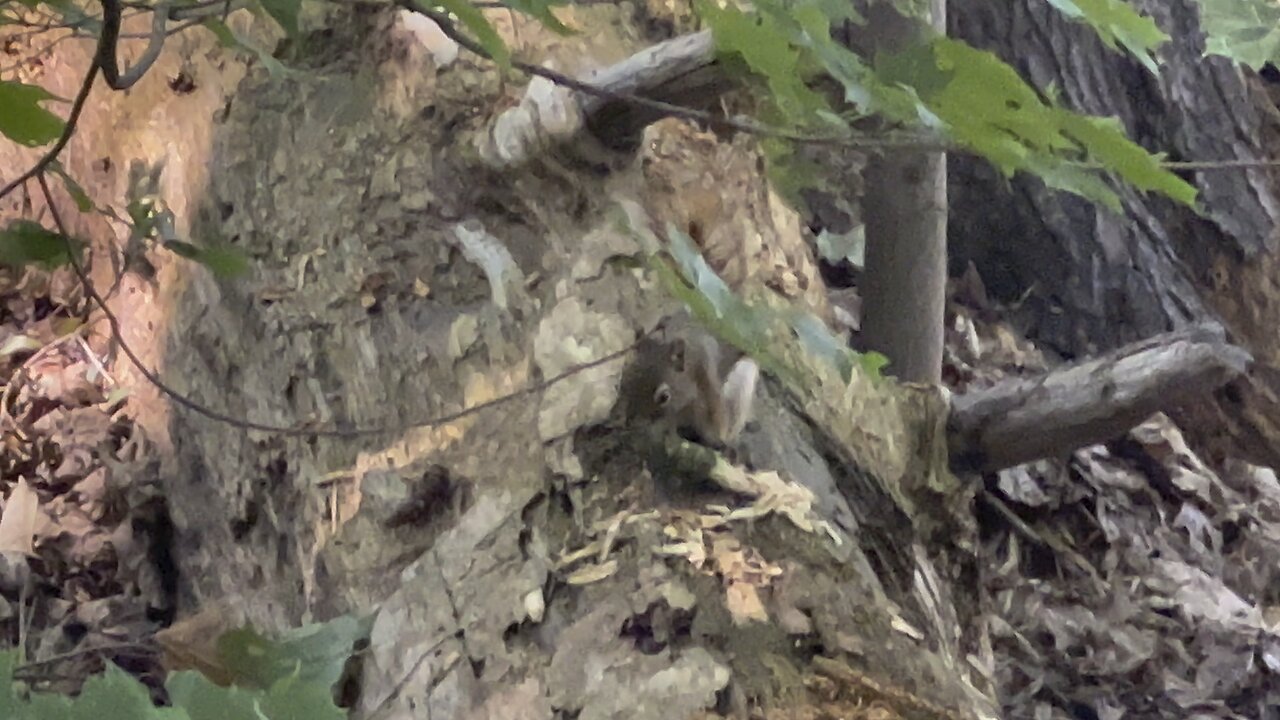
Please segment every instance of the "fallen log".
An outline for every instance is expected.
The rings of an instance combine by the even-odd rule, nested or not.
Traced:
[[[1042,458],[1064,455],[1082,446],[1105,441],[1123,433],[1153,414],[1202,397],[1247,371],[1253,360],[1247,351],[1226,341],[1224,329],[1216,323],[1203,323],[1127,345],[1097,358],[1050,371],[1038,377],[1010,379],[991,387],[954,396],[947,426],[952,468],[958,471],[993,471]]]

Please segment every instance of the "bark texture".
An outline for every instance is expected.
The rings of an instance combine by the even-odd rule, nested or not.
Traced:
[[[1035,378],[1011,378],[993,387],[970,391],[955,398],[949,422],[951,433],[951,461],[954,468],[990,472],[1044,458],[1066,456],[1078,448],[1108,441],[1124,434],[1154,413],[1180,403],[1198,401],[1222,385],[1245,372],[1251,359],[1246,351],[1225,343],[1221,327],[1200,325],[1133,344],[1098,358],[1064,367]]]
[[[912,154],[884,154],[869,158],[864,173],[863,211],[866,224],[866,271],[862,289],[863,303],[862,332],[869,349],[883,353],[891,362],[886,372],[906,382],[939,383],[941,375],[947,263],[947,159],[944,153]],[[916,41],[924,29],[904,20],[886,3],[877,3],[870,7],[867,26],[872,40],[863,56],[902,50]],[[945,29],[945,2],[933,2],[932,25],[937,30]]]
[[[1280,410],[1272,377],[1280,359],[1280,294],[1276,289],[1276,224],[1280,212],[1273,168],[1203,170],[1187,174],[1199,189],[1203,217],[1166,200],[1119,187],[1124,211],[1118,216],[1070,195],[1048,191],[1038,180],[1021,176],[1005,182],[984,160],[952,158],[950,235],[953,271],[974,260],[992,294],[1009,302],[1024,297],[1019,315],[1028,333],[1044,347],[1075,358],[1200,321],[1218,321],[1259,360],[1255,372],[1219,392],[1217,401],[1180,413],[1199,441],[1224,454],[1241,454],[1258,463],[1275,465],[1280,459],[1274,448]],[[972,7],[950,16],[952,35],[997,53],[1037,87],[1056,86],[1064,105],[1086,113],[1118,116],[1129,136],[1151,151],[1167,152],[1171,161],[1259,160],[1273,155],[1277,113],[1260,79],[1220,58],[1203,58],[1203,37],[1198,28],[1197,2],[1136,2],[1136,9],[1153,17],[1173,40],[1160,48],[1161,73],[1154,77],[1127,56],[1104,47],[1090,28],[1068,21],[1049,4],[1020,0]]]

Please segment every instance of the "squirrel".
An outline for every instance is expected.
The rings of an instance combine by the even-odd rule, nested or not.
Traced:
[[[630,415],[641,419],[670,423],[678,433],[690,440],[704,444],[727,447],[735,442],[750,419],[759,375],[759,368],[751,358],[740,354],[735,358],[724,353],[718,340],[702,329],[687,323],[666,332],[675,335],[664,342],[651,340],[640,347],[627,394]]]

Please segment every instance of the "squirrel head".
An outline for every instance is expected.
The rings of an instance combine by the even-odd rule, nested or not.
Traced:
[[[639,421],[671,423],[674,429],[692,439],[724,444],[732,443],[749,420],[758,376],[758,366],[748,357],[739,358],[724,377],[723,358],[719,343],[709,334],[697,333],[691,336],[681,335],[663,342],[653,341],[640,345],[629,379],[624,375],[624,396],[628,405],[628,416]]]
[[[675,413],[681,403],[695,392],[684,376],[685,358],[683,343],[651,338],[645,338],[637,347],[633,362],[629,364],[623,375],[621,395],[627,418],[643,422],[653,422]]]

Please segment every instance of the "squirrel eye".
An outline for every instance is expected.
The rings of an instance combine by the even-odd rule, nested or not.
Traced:
[[[654,399],[659,406],[665,406],[670,402],[672,395],[670,387],[664,383],[655,391]]]

